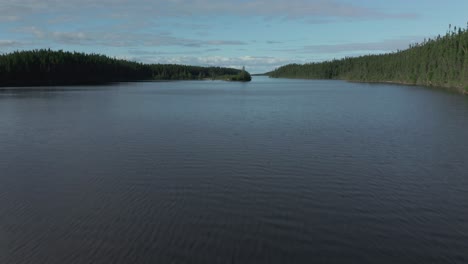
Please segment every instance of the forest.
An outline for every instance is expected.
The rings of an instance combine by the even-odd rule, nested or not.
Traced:
[[[0,55],[0,86],[34,86],[57,85],[103,84],[112,82],[135,81],[166,80],[187,80],[220,79],[234,81],[251,81],[250,74],[244,70],[218,67],[206,67],[166,64],[145,64],[113,58],[97,54],[88,54],[76,52],[43,50],[21,51]]]
[[[413,44],[407,49],[385,54],[356,57],[348,57],[341,59],[316,63],[298,64],[291,64],[280,67],[271,72],[266,73],[269,77],[278,78],[328,79],[337,79],[362,82],[383,82],[451,88],[464,93],[468,93],[468,24],[466,29],[448,26],[450,27],[446,34],[432,39],[428,39],[421,43]]]
[[[243,68],[240,70],[231,68],[213,67],[187,66],[185,65],[167,64],[154,64],[150,65],[152,73],[152,80],[199,80],[208,79],[215,80],[238,81],[251,81],[251,75]]]

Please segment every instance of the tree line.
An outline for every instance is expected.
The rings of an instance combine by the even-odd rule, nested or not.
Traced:
[[[318,63],[296,64],[286,65],[266,74],[271,77],[280,78],[330,79],[338,79],[367,82],[389,82],[450,88],[454,88],[468,94],[468,24],[466,29],[449,26],[449,29],[445,35],[431,39],[427,39],[420,43],[410,45],[408,49],[380,55],[371,55],[356,57],[347,57],[343,59],[327,61]]]
[[[242,74],[251,75],[243,70],[219,67],[205,67],[169,64],[146,64],[108,57],[103,55],[63,51],[62,50],[56,51],[41,49],[42,50],[20,51],[0,55],[0,86],[25,86],[48,85],[65,85],[96,84],[126,81],[163,80],[186,80],[215,79],[219,76],[229,76],[236,77]]]
[[[244,68],[242,70],[230,68],[216,67],[211,67],[191,66],[187,65],[167,64],[154,64],[150,65],[152,72],[152,79],[157,80],[189,80],[218,79],[222,79],[236,81],[251,81],[250,73],[246,72]]]

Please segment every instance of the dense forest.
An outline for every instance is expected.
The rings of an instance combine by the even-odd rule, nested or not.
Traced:
[[[156,64],[145,64],[107,57],[102,55],[73,52],[43,50],[35,50],[31,51],[22,51],[0,55],[0,86],[25,86],[48,85],[64,85],[95,84],[126,81],[163,80],[188,80],[211,79],[222,79],[236,81],[250,81],[250,74],[244,70],[218,67],[204,67],[180,65]]]
[[[391,53],[378,55],[372,55],[328,61],[317,63],[310,63],[302,65],[294,64],[283,66],[271,72],[267,73],[270,77],[281,78],[330,79],[340,79],[352,81],[373,82],[389,82],[450,88],[454,88],[464,93],[468,93],[468,29],[450,27],[446,35],[426,40],[422,43],[411,45],[408,49]]]
[[[206,79],[236,81],[251,81],[251,76],[244,68],[241,70],[231,68],[213,67],[187,66],[185,65],[167,64],[154,64],[150,65],[152,72],[152,80],[199,80]]]

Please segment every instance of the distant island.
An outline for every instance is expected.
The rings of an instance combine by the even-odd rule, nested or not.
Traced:
[[[0,55],[0,87],[19,86],[77,85],[102,84],[117,82],[163,80],[202,80],[209,79],[214,80],[239,81],[246,82],[251,81],[251,75],[244,69],[238,69],[218,67],[205,67],[170,64],[146,64],[108,57],[103,55],[74,52],[56,51],[41,49],[42,50],[21,51]]]
[[[410,45],[408,49],[391,53],[379,55],[372,55],[328,61],[318,63],[294,64],[283,66],[265,74],[271,77],[278,78],[327,79],[337,79],[361,82],[380,82],[429,86],[453,89],[468,95],[468,29],[450,27],[446,35],[426,40],[422,43]]]

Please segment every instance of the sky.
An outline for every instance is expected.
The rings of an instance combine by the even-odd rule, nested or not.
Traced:
[[[466,28],[468,20],[468,0],[328,0],[168,0],[164,1],[156,0],[0,0],[0,53],[43,48],[103,54],[113,57],[148,63],[171,63],[207,66],[218,66],[240,68],[244,65],[251,74],[267,72],[285,64],[315,62],[346,57],[389,52],[407,48],[409,44],[447,32],[449,25]]]

